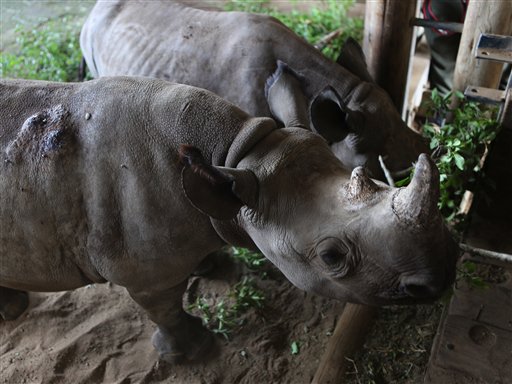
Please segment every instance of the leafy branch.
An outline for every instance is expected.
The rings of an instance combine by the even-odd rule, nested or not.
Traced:
[[[188,310],[196,312],[202,319],[204,324],[210,328],[214,333],[218,333],[228,339],[233,330],[244,324],[244,318],[241,316],[251,308],[262,308],[264,303],[265,297],[263,292],[257,288],[252,279],[245,277],[235,285],[230,291],[226,298],[221,300],[213,306],[209,304],[203,297],[197,297],[196,301],[188,307]]]
[[[430,140],[430,147],[437,156],[436,162],[440,173],[440,194],[439,207],[444,217],[453,224],[461,223],[464,218],[457,213],[465,190],[474,190],[484,181],[482,173],[482,157],[491,141],[496,137],[498,124],[496,120],[496,109],[483,108],[475,103],[462,101],[464,97],[462,93],[457,92],[453,95],[461,101],[460,107],[453,110],[450,107],[452,93],[442,96],[434,89],[429,107],[430,121],[423,126],[424,133]],[[446,118],[451,113],[453,118],[449,123]]]

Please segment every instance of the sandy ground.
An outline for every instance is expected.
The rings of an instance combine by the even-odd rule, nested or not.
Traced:
[[[0,322],[0,383],[184,383],[310,383],[337,319],[342,310],[343,304],[302,292],[286,281],[278,271],[270,267],[265,280],[257,278],[257,285],[265,292],[266,306],[260,310],[251,309],[243,317],[244,323],[227,341],[222,335],[216,335],[213,350],[198,362],[175,367],[159,360],[150,340],[154,327],[145,314],[129,297],[124,288],[108,284],[92,285],[69,292],[32,294],[29,310],[14,322]],[[207,277],[194,277],[192,293],[185,295],[185,308],[193,301],[198,293],[217,300],[237,281],[243,271],[233,272],[234,264],[227,262]],[[291,349],[292,342],[298,343],[300,353],[293,355]]]

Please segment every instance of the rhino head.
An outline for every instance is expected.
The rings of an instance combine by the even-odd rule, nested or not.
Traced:
[[[439,189],[438,171],[428,155],[421,155],[417,161],[414,178],[407,188],[393,188],[369,178],[364,168],[358,167],[348,173],[321,137],[304,129],[286,128],[274,131],[252,148],[234,167],[228,168],[206,165],[199,155],[191,157],[189,148],[181,154],[186,164],[182,176],[183,188],[188,198],[195,207],[210,216],[217,232],[226,242],[236,245],[256,247],[281,270],[288,279],[299,288],[332,298],[373,305],[414,302],[435,299],[453,282],[457,248],[442,220],[437,208]]]
[[[360,166],[365,166],[372,177],[385,181],[385,177],[378,159],[381,155],[387,168],[397,178],[405,176],[418,155],[429,151],[426,139],[409,129],[399,115],[388,94],[375,83],[368,72],[364,55],[358,43],[349,37],[336,63],[322,73],[323,65],[318,65],[314,71],[304,70],[296,70],[282,61],[278,61],[276,70],[266,83],[265,93],[272,115],[285,126],[298,126],[309,129],[323,136],[329,144],[333,152],[348,170]]]

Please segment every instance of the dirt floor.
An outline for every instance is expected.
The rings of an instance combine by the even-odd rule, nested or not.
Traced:
[[[244,324],[233,333],[228,341],[218,334],[214,350],[200,362],[183,366],[172,366],[159,361],[150,340],[154,327],[145,314],[128,296],[123,288],[107,284],[88,286],[71,292],[31,294],[30,309],[16,321],[0,323],[0,383],[253,383],[310,383],[344,304],[299,291],[276,270],[269,265],[265,279],[259,273],[254,276],[256,284],[266,294],[265,306],[261,309],[251,309],[243,316]],[[437,304],[430,306],[395,307],[380,309],[377,322],[371,331],[361,352],[351,361],[346,377],[346,383],[421,383],[442,306]],[[1,43],[2,51],[14,47],[14,25],[19,22],[37,26],[42,17],[58,18],[64,15],[83,18],[94,2],[55,1],[0,0]],[[192,302],[195,294],[203,294],[214,301],[221,297],[246,271],[232,263],[226,263],[214,271],[212,275],[194,279],[194,292],[185,297],[185,306]]]
[[[269,268],[266,280],[258,279],[257,284],[265,292],[266,304],[261,310],[252,309],[243,316],[244,324],[227,340],[221,335],[216,335],[214,350],[198,363],[175,367],[160,361],[150,342],[154,327],[145,314],[129,297],[123,288],[106,284],[89,286],[70,292],[31,295],[30,309],[17,321],[0,323],[0,383],[7,383],[230,383],[306,383],[311,381],[330,334],[334,328],[336,317],[342,310],[342,304],[304,293],[293,287],[275,269]],[[201,294],[215,301],[237,282],[242,271],[239,265],[229,261],[219,267],[208,277],[194,278],[191,283],[194,293],[185,296],[184,307],[192,303],[196,294]],[[297,342],[299,352],[293,356],[291,349],[292,342]]]
[[[227,341],[222,335],[216,335],[214,349],[199,362],[180,366],[172,366],[159,360],[150,340],[154,327],[145,314],[129,297],[123,288],[108,284],[92,285],[70,292],[32,294],[29,310],[16,321],[0,322],[0,383],[187,383],[310,383],[343,308],[342,303],[305,293],[292,286],[273,266],[267,265],[261,272],[250,273],[265,296],[265,306],[260,309],[251,308],[241,319],[244,324],[235,329]],[[377,324],[369,336],[367,345],[351,364],[346,376],[347,383],[420,383],[430,348],[428,344],[438,324],[429,320],[438,310],[437,306],[414,307],[395,307],[382,310]],[[198,294],[206,297],[213,307],[240,278],[249,271],[227,259],[222,259],[208,276],[193,278],[184,301],[185,309],[194,302]],[[298,347],[296,351],[291,350],[293,344]]]

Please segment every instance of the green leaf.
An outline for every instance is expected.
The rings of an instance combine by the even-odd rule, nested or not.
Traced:
[[[296,355],[299,354],[300,350],[299,343],[297,341],[293,341],[291,344],[291,353],[292,355]]]
[[[463,93],[459,91],[455,91],[455,96],[460,99],[464,99],[465,97]]]
[[[464,170],[465,159],[459,154],[455,153],[453,156],[456,165],[460,170]]]

